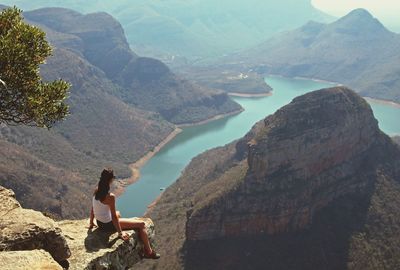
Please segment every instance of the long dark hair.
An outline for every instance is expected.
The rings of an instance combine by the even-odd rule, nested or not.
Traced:
[[[98,200],[103,201],[109,192],[110,188],[110,180],[115,177],[114,176],[113,170],[110,168],[106,168],[102,171],[100,179],[98,183],[98,186],[95,192],[95,199]]]

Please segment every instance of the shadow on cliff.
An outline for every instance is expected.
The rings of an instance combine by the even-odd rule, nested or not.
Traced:
[[[96,229],[87,231],[87,235],[84,242],[85,247],[87,252],[95,252],[101,249],[108,248],[112,247],[116,242],[118,240],[118,236],[112,239],[109,238],[115,233],[106,232],[99,230],[101,229],[96,228]]]
[[[372,195],[375,190],[375,184],[370,184],[367,191],[344,196],[337,199],[327,207],[318,212],[314,217],[312,225],[307,229],[294,233],[286,233],[279,235],[261,235],[235,238],[190,242],[186,242],[184,248],[185,254],[184,259],[185,269],[253,269],[289,270],[316,269],[347,269],[348,257],[351,238],[354,234],[363,230],[365,224]]]

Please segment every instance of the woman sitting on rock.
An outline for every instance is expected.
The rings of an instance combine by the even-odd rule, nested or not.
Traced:
[[[139,234],[144,246],[144,252],[143,256],[146,258],[158,259],[160,255],[154,251],[151,247],[145,227],[145,223],[142,221],[134,218],[128,219],[124,218],[120,218],[120,212],[116,211],[115,200],[115,195],[109,192],[111,184],[115,178],[112,169],[104,169],[101,174],[97,189],[95,190],[92,201],[92,205],[90,217],[90,223],[89,228],[95,227],[94,220],[96,218],[97,225],[100,230],[108,232],[118,232],[119,237],[126,241],[129,239],[129,235],[122,230],[130,230],[135,229],[139,230]]]

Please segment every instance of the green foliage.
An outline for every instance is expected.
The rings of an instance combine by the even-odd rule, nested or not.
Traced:
[[[3,10],[0,14],[0,121],[9,124],[20,124],[31,125],[50,128],[55,122],[63,119],[68,113],[68,105],[63,102],[67,95],[70,84],[60,79],[50,82],[42,82],[39,72],[39,66],[45,62],[46,58],[51,55],[52,49],[46,40],[45,33],[37,27],[28,24],[23,21],[22,11],[14,7]]]

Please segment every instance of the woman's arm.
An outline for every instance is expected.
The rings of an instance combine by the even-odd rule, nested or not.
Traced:
[[[90,229],[96,226],[94,223],[94,217],[93,206],[91,207],[90,218],[90,222],[89,229]]]
[[[112,219],[113,224],[117,230],[119,236],[125,240],[126,240],[129,238],[127,234],[123,234],[119,221],[119,217],[118,217],[115,205],[115,195],[113,194],[111,194],[107,197],[109,197],[108,202],[110,203],[106,203],[109,205],[111,211]]]

